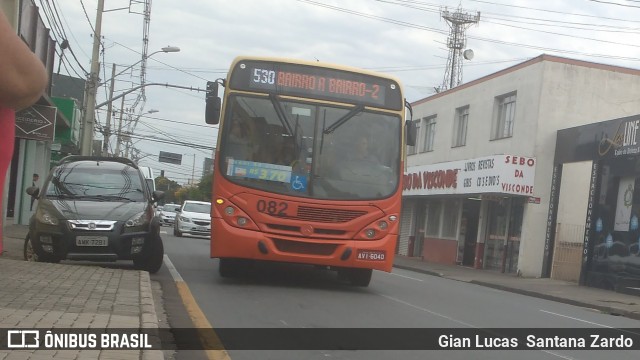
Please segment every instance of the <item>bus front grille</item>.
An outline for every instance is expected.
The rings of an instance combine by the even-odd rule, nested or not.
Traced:
[[[300,206],[298,209],[295,219],[298,220],[333,223],[341,223],[350,221],[367,214],[367,211],[344,210],[340,209],[329,209]]]
[[[314,255],[328,256],[332,255],[335,251],[338,245],[336,244],[322,244],[292,241],[281,239],[276,238],[272,238],[273,242],[276,247],[280,252],[301,254]]]

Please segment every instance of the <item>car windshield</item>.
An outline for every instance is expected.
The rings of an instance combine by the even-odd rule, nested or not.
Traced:
[[[385,198],[394,193],[399,184],[401,122],[398,117],[387,113],[373,112],[358,106],[344,107],[331,106],[281,100],[276,98],[236,96],[230,98],[229,112],[224,124],[220,164],[221,172],[231,181],[245,186],[277,193],[320,199],[353,200]]]
[[[163,208],[163,212],[178,212],[176,211],[180,209],[180,206],[178,205],[164,205]]]
[[[209,214],[210,214],[211,206],[209,203],[185,203],[183,210],[183,211],[190,212]]]
[[[90,166],[84,163],[75,163],[63,164],[54,170],[44,192],[49,198],[71,198],[83,200],[102,200],[145,201],[143,186],[138,170],[124,164],[122,167],[100,166],[93,161]]]

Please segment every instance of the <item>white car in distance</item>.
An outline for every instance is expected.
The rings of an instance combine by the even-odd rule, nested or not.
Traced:
[[[193,235],[199,235],[210,236],[211,228],[211,219],[210,215],[211,209],[211,203],[209,202],[186,200],[178,211],[174,225],[174,236],[181,237],[185,233]]]

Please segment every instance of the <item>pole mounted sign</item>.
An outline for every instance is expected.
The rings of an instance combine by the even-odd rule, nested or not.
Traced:
[[[161,151],[159,153],[159,157],[158,161],[161,162],[169,163],[179,165],[181,165],[182,155],[183,154],[172,153]]]

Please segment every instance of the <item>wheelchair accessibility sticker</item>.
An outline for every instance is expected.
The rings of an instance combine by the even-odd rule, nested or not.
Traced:
[[[306,191],[307,187],[307,176],[298,174],[291,174],[291,178],[290,185],[293,190],[302,192]]]

